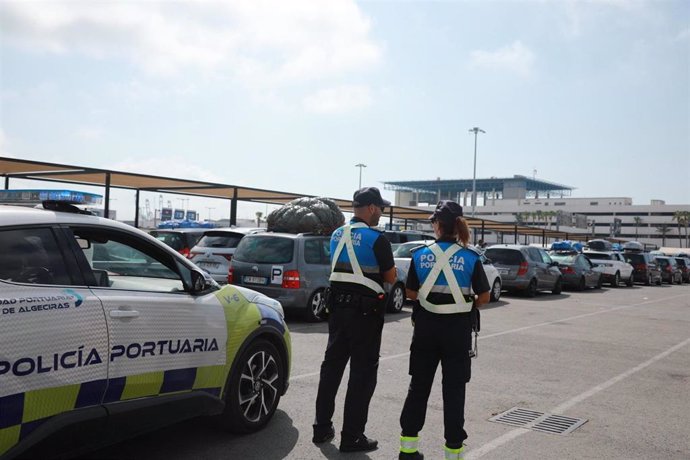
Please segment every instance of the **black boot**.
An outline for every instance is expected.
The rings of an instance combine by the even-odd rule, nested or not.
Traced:
[[[378,445],[378,441],[373,439],[367,438],[363,433],[362,435],[355,437],[344,435],[342,437],[339,449],[342,452],[348,452],[369,451],[377,449]]]
[[[334,428],[332,424],[326,425],[318,425],[314,424],[313,427],[313,435],[312,442],[316,444],[324,443],[330,441],[334,439],[335,433]]]
[[[408,453],[400,452],[399,455],[398,459],[401,460],[423,460],[424,456],[421,452],[417,451],[416,452]]]

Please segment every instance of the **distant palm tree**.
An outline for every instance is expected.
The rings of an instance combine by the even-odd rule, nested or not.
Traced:
[[[688,247],[688,241],[687,243],[688,235],[688,223],[690,220],[690,212],[686,211],[675,211],[673,217],[673,218],[677,223],[679,235],[680,247],[683,247],[682,242],[683,241],[681,229],[685,228],[686,237],[685,235],[686,243],[686,247]]]
[[[635,225],[636,239],[638,239],[639,231],[639,227],[642,222],[642,218],[638,216],[636,216],[633,218]]]

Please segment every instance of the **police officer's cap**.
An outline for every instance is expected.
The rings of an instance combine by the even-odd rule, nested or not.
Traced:
[[[438,202],[437,206],[434,212],[429,219],[432,221],[439,220],[450,223],[454,222],[457,217],[463,217],[463,210],[461,206],[457,203],[453,201],[447,200],[442,201]]]
[[[364,187],[354,192],[353,199],[353,207],[361,207],[371,205],[375,205],[380,207],[389,206],[391,203],[388,201],[383,199],[378,188],[374,187]]]

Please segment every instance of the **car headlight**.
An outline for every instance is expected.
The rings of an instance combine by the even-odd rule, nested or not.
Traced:
[[[260,304],[268,307],[272,309],[278,313],[282,319],[285,317],[283,308],[280,302],[274,299],[272,299],[263,295],[259,294],[256,298],[249,300],[256,304]]]

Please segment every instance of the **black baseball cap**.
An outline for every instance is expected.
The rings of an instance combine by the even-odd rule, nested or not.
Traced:
[[[441,220],[445,222],[454,222],[457,217],[463,217],[463,211],[462,206],[455,202],[450,200],[441,200],[437,205],[435,210],[429,219],[433,220]]]
[[[374,187],[364,187],[354,192],[353,199],[353,207],[361,207],[371,205],[375,205],[380,207],[387,206],[391,204],[389,201],[383,199],[378,188]]]

